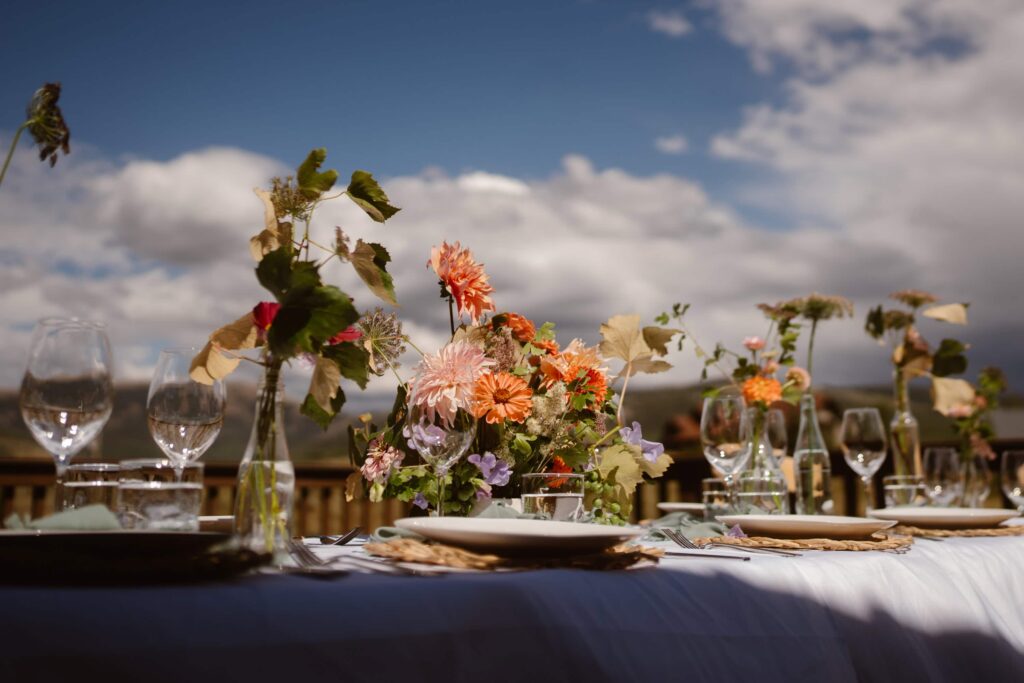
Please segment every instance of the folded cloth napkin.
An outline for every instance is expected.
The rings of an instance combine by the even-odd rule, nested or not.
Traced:
[[[692,539],[700,537],[711,537],[724,535],[728,528],[717,522],[706,522],[698,519],[684,512],[674,512],[666,515],[651,522],[651,529],[643,540],[652,541],[659,541],[668,540],[666,536],[660,532],[658,528],[668,528],[680,533],[688,539]]]
[[[5,527],[9,529],[59,530],[88,530],[95,531],[118,530],[122,527],[117,518],[106,506],[99,504],[94,504],[71,510],[59,512],[48,516],[26,522],[16,514],[11,514],[4,522]]]

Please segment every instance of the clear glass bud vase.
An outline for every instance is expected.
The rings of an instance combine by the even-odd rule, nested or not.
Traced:
[[[235,527],[241,543],[253,551],[281,556],[287,555],[287,543],[291,537],[292,508],[295,484],[294,467],[291,461],[285,436],[282,407],[284,394],[283,383],[280,376],[280,363],[271,363],[258,387],[253,429],[239,469],[235,507]]]
[[[794,470],[796,474],[796,514],[833,514],[833,504],[831,490],[831,475],[830,456],[820,430],[814,396],[809,391],[801,397],[799,430],[794,451]]]
[[[992,475],[988,461],[983,455],[967,445],[961,449],[961,461],[963,470],[964,490],[960,506],[971,508],[984,507],[991,491]]]
[[[890,424],[890,434],[892,446],[894,471],[896,475],[911,476],[922,476],[923,472],[918,422],[910,410],[909,389],[909,378],[897,368],[894,374],[895,404],[894,415]]]
[[[785,477],[772,445],[768,427],[768,413],[757,407],[746,408],[744,419],[747,426],[744,431],[748,439],[744,447],[750,449],[751,455],[746,469],[739,474],[738,489],[743,508],[751,507],[750,512],[772,514],[786,514],[790,511]]]

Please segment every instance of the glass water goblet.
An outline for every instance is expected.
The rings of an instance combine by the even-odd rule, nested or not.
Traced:
[[[773,455],[780,464],[787,455],[788,449],[788,436],[785,415],[780,409],[772,409],[767,411],[766,415],[765,426],[767,437],[772,449]]]
[[[987,459],[979,453],[971,452],[962,466],[963,470],[964,492],[962,506],[972,508],[978,508],[983,507],[991,491],[992,485],[992,474]]]
[[[956,448],[942,447],[934,447],[925,449],[923,464],[925,471],[924,475],[927,494],[933,505],[941,507],[948,507],[956,504],[963,494],[963,470],[961,466],[959,453]]]
[[[886,430],[879,412],[876,408],[857,408],[844,411],[840,434],[840,446],[849,467],[860,476],[863,485],[866,514],[874,509],[874,499],[872,479],[883,463],[887,455]]]
[[[1003,491],[1012,504],[1016,506],[1019,512],[1024,513],[1024,450],[1011,450],[1002,452],[1001,481]]]
[[[160,449],[173,464],[178,482],[186,464],[198,460],[214,442],[222,429],[226,399],[226,390],[222,381],[215,381],[211,386],[190,379],[189,370],[196,349],[168,349],[161,352],[149,389],[147,403],[147,421],[150,434]]]
[[[448,471],[468,450],[475,436],[477,425],[476,418],[464,410],[459,409],[453,417],[449,417],[434,409],[415,404],[410,405],[403,434],[410,446],[417,452],[432,471],[436,482],[436,513],[438,517],[444,517],[445,485]]]
[[[728,396],[705,399],[701,418],[701,439],[704,455],[713,468],[722,474],[730,491],[734,490],[734,475],[745,466],[751,455],[751,449],[743,440],[742,429],[745,406],[742,397]]]
[[[113,402],[112,357],[110,345],[103,324],[70,318],[49,318],[39,321],[32,334],[28,361],[20,390],[19,401],[21,414],[33,437],[54,459],[56,468],[57,500],[62,502],[64,495],[62,485],[67,468],[74,456],[98,436],[111,415]]]

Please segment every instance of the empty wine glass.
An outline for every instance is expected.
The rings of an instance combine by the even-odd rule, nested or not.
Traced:
[[[209,385],[194,381],[189,376],[190,363],[197,349],[168,349],[161,352],[149,389],[147,401],[147,420],[150,433],[157,445],[173,464],[178,481],[186,464],[196,460],[214,443],[222,428],[226,398],[226,390],[221,380]]]
[[[477,421],[472,415],[460,409],[450,421],[438,411],[428,409],[422,405],[412,404],[409,408],[403,435],[411,447],[419,453],[423,460],[433,472],[436,482],[436,512],[439,517],[444,517],[445,483],[448,469],[458,461],[468,450],[476,433]]]
[[[875,508],[872,484],[872,479],[885,460],[887,451],[886,438],[886,431],[879,412],[876,408],[857,408],[844,411],[840,434],[840,445],[847,463],[852,470],[860,476],[864,489],[866,513]]]
[[[1024,450],[1003,451],[1001,469],[1002,489],[1005,494],[1021,513],[1024,513]]]
[[[20,391],[19,401],[22,417],[36,441],[53,456],[56,465],[58,502],[63,499],[62,485],[66,469],[73,457],[99,435],[112,412],[113,386],[111,376],[112,356],[109,342],[103,324],[66,318],[49,318],[39,321],[32,334],[28,361]]]
[[[967,459],[962,465],[964,483],[963,506],[973,508],[983,507],[990,493],[992,485],[992,475],[988,461],[981,453],[970,452]]]
[[[963,494],[963,472],[960,462],[959,452],[955,448],[941,447],[934,447],[925,449],[924,458],[924,475],[927,494],[934,506],[947,507],[955,504]]]
[[[773,455],[777,461],[781,463],[783,458],[787,457],[788,443],[788,436],[785,415],[780,409],[771,409],[766,413],[765,427],[768,440],[772,448]]]
[[[745,466],[751,455],[751,449],[747,447],[743,440],[741,427],[745,406],[743,398],[732,396],[721,396],[705,399],[701,419],[701,440],[705,457],[714,468],[723,475],[729,490],[733,489],[733,475]]]

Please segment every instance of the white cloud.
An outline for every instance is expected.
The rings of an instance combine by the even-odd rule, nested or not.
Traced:
[[[647,16],[648,25],[651,30],[665,34],[673,38],[679,38],[691,32],[693,28],[691,24],[680,11],[651,11]]]
[[[675,134],[673,135],[659,137],[655,139],[654,145],[657,150],[663,153],[671,155],[678,155],[683,153],[687,150],[689,145],[687,140],[682,134]]]

